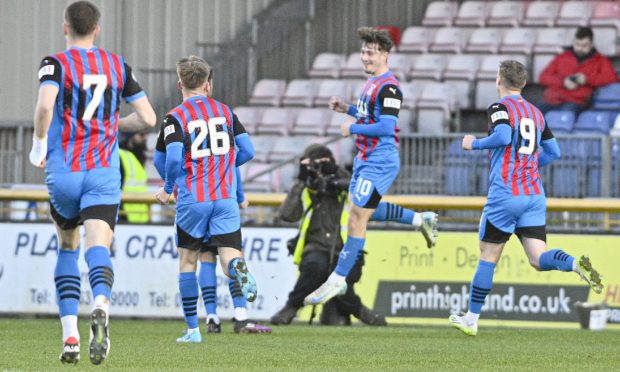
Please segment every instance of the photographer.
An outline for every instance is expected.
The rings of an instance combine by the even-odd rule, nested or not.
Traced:
[[[280,209],[280,219],[289,222],[295,222],[301,220],[299,236],[289,242],[289,252],[294,256],[294,263],[299,265],[300,275],[289,297],[285,307],[275,314],[271,319],[271,324],[282,325],[289,324],[303,305],[304,298],[322,284],[333,269],[343,245],[342,225],[346,228],[348,214],[344,208],[347,201],[350,174],[337,166],[330,150],[322,145],[314,144],[306,148],[300,162],[300,169],[297,182],[290,191]],[[348,288],[346,293],[333,299],[324,305],[320,324],[340,324],[344,315],[344,323],[348,324],[349,315],[353,315],[368,325],[386,325],[385,317],[363,306],[360,299],[354,292],[354,283],[359,281],[364,260],[361,256],[353,270],[347,278]]]
[[[598,52],[594,46],[592,29],[586,27],[579,27],[576,31],[572,47],[555,57],[543,71],[540,76],[540,83],[547,87],[543,97],[543,103],[538,106],[543,113],[552,110],[566,110],[573,111],[577,114],[586,109],[595,89],[618,81],[614,68],[609,59]]]

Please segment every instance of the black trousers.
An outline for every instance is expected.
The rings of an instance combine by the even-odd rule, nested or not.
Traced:
[[[337,261],[337,256],[330,268],[329,252],[318,250],[311,250],[303,254],[299,267],[300,274],[296,283],[288,298],[287,306],[296,308],[300,308],[304,306],[304,298],[315,290],[326,281]],[[342,313],[358,316],[362,305],[360,297],[354,292],[354,284],[360,280],[364,259],[363,254],[358,260],[350,273],[346,279],[348,286],[347,291],[344,295],[338,296],[331,300],[335,302],[339,311]]]

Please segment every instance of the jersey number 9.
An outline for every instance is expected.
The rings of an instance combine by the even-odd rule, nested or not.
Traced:
[[[226,117],[213,117],[206,122],[203,120],[193,120],[188,123],[188,129],[190,134],[196,132],[196,129],[200,129],[191,145],[191,155],[192,159],[197,159],[214,155],[224,155],[230,151],[230,139],[226,129],[218,130],[218,125],[221,128],[226,128]],[[207,138],[209,135],[209,148],[202,149],[200,148]]]
[[[537,133],[536,130],[536,126],[533,120],[529,118],[522,118],[519,125],[520,135],[524,139],[525,143],[519,148],[518,153],[527,155],[531,155],[533,152],[537,143],[536,138]]]

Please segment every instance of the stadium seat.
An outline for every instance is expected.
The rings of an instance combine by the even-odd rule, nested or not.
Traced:
[[[589,110],[583,112],[579,115],[575,124],[574,131],[584,133],[582,132],[605,134],[605,135],[609,134],[615,116],[609,111],[599,111]]]
[[[245,106],[241,106],[234,109],[233,111],[237,116],[245,128],[248,133],[253,134],[260,120],[263,109],[264,108]]]
[[[490,103],[498,99],[497,95],[495,82],[499,66],[501,61],[510,59],[519,61],[527,66],[526,57],[522,55],[489,55],[483,57],[480,67],[476,75],[477,80],[476,85],[475,104],[475,108],[481,110],[486,110]]]
[[[349,80],[349,88],[350,96],[346,97],[342,97],[349,101],[348,103],[355,104],[357,104],[357,101],[364,87],[368,80],[366,79],[364,80]]]
[[[306,108],[301,110],[296,117],[292,131],[293,135],[313,135],[322,136],[325,134],[325,130],[330,120],[332,111],[326,108]]]
[[[406,79],[406,75],[409,71],[413,63],[413,59],[410,55],[397,53],[390,53],[388,60],[388,66],[392,72],[400,81],[404,81]]]
[[[319,53],[315,58],[311,69],[308,73],[308,76],[312,78],[338,78],[340,75],[340,70],[345,62],[345,56],[341,54],[329,53]]]
[[[290,131],[294,117],[294,111],[284,108],[268,108],[263,111],[263,113],[256,129],[256,133],[259,134],[287,135]]]
[[[281,98],[284,93],[286,85],[286,81],[277,79],[263,79],[258,81],[254,87],[249,102],[252,106],[253,105],[279,106]]]
[[[594,41],[594,45],[599,52],[604,55],[610,57],[618,56],[620,49],[618,46],[618,30],[614,27],[608,27],[593,27]]]
[[[620,137],[620,114],[618,114],[615,119],[614,122],[613,126],[610,132],[610,135],[618,137]],[[619,152],[620,150],[620,145],[618,148]],[[620,167],[620,166],[618,167],[619,169]]]
[[[614,83],[602,87],[597,90],[594,95],[592,102],[591,108],[599,110],[613,110],[620,111],[620,83]]]
[[[480,56],[462,54],[460,55],[455,55],[450,57],[444,73],[444,81],[451,86],[455,93],[455,99],[460,109],[471,107],[473,94],[472,90],[472,86],[479,66]]]
[[[458,26],[476,26],[481,27],[485,25],[486,19],[488,15],[489,9],[488,2],[484,1],[464,1],[459,8],[457,15],[455,19],[454,24]]]
[[[289,82],[282,98],[282,105],[287,106],[305,106],[309,107],[313,105],[315,93],[316,95],[317,85],[315,81],[304,79],[294,79]]]
[[[501,30],[492,28],[477,28],[470,35],[465,48],[465,52],[470,53],[489,53],[493,54],[498,52],[499,44],[502,39],[502,34]]]
[[[421,27],[413,26],[406,28],[401,38],[401,42],[397,49],[401,53],[425,53],[428,51],[429,45],[433,35],[432,29]]]
[[[571,133],[573,129],[575,122],[575,111],[554,110],[550,110],[545,115],[545,120],[547,125],[551,128],[552,132],[557,133]]]
[[[453,27],[445,27],[437,30],[434,36],[433,41],[430,46],[430,51],[437,53],[460,53],[463,47],[467,32],[464,32],[461,28]]]
[[[565,46],[569,44],[567,34],[569,34],[565,28],[544,28],[546,29],[541,29],[537,32],[536,39],[533,50],[534,53],[557,54],[561,53],[564,49]],[[570,36],[572,39],[572,32]]]
[[[360,54],[359,52],[355,52],[350,54],[347,58],[345,65],[341,70],[341,77],[346,78],[367,78],[366,74],[364,73],[364,69],[363,65],[361,61]]]
[[[400,84],[400,88],[403,95],[403,101],[401,106],[402,108],[413,109],[416,107],[416,103],[418,98],[425,83],[425,81],[413,81],[409,82],[405,82]]]
[[[413,132],[414,120],[414,113],[412,110],[404,109],[399,110],[398,122],[399,134],[408,134]]]
[[[348,97],[350,95],[349,90],[349,83],[345,80],[324,80],[319,83],[318,91],[314,99],[314,106],[323,108],[327,106],[329,101],[332,96]]]
[[[253,160],[259,162],[267,162],[268,156],[273,147],[273,143],[274,144],[278,137],[273,135],[255,135],[251,137],[252,141],[255,151],[255,156]]]
[[[533,82],[537,84],[540,80],[540,75],[542,72],[555,57],[555,54],[537,54],[533,56],[533,67],[531,72],[533,77]]]
[[[592,16],[590,20],[590,25],[594,27],[601,26],[614,27],[618,33],[620,30],[620,2],[616,1],[600,1],[595,4]]]
[[[559,26],[587,26],[593,10],[591,1],[567,1],[562,4],[556,23]]]
[[[428,82],[424,87],[417,102],[417,129],[419,133],[432,134],[441,134],[446,133],[450,130],[448,126],[450,117],[454,104],[453,92],[448,84],[436,82]]]
[[[347,164],[351,164],[353,159],[357,152],[355,145],[355,139],[352,137],[341,137],[338,141],[331,142],[326,145],[332,152],[336,161],[339,165],[343,166]]]
[[[325,134],[328,136],[341,136],[340,128],[342,123],[347,122],[355,122],[355,118],[344,113],[332,112],[331,116],[328,123]]]
[[[531,54],[536,35],[534,30],[527,28],[511,28],[504,33],[499,50],[500,53],[517,53],[527,55]]]
[[[458,9],[458,3],[449,1],[434,1],[427,6],[422,22],[422,25],[427,26],[450,26],[453,24],[453,20],[456,16]]]
[[[487,23],[488,26],[495,26],[506,27],[508,26],[515,27],[519,26],[524,14],[524,3],[520,1],[498,1],[493,4],[491,8]]]
[[[409,78],[418,79],[441,80],[443,71],[445,65],[446,59],[444,55],[436,54],[422,54],[416,58],[409,73]]]
[[[242,166],[241,170],[242,172],[243,185],[244,191],[259,192],[274,192],[276,187],[273,181],[273,177],[277,171],[277,170],[263,174],[259,174],[270,168],[273,164],[255,162],[257,161],[252,161]]]
[[[539,26],[550,27],[555,24],[555,20],[558,14],[561,2],[557,1],[532,1],[527,8],[523,22],[522,20],[523,25],[530,26]]]
[[[268,161],[271,163],[283,161],[295,156],[301,156],[301,155],[306,147],[311,144],[321,142],[322,138],[320,139],[315,136],[298,136],[288,137],[284,136],[279,138],[272,145],[273,148],[269,155]]]

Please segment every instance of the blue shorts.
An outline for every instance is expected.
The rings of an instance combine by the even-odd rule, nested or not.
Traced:
[[[381,197],[386,194],[397,177],[400,169],[400,161],[398,152],[394,152],[383,159],[381,164],[377,164],[362,160],[356,157],[353,164],[353,172],[349,189],[354,204],[359,207],[376,208]]]
[[[544,228],[546,224],[546,198],[543,194],[534,196],[513,196],[489,198],[485,206],[481,217],[479,234],[480,240],[499,243],[504,239],[498,239],[497,235],[503,235],[508,237],[504,241],[508,240],[509,236],[516,232],[518,235],[520,231],[525,232],[523,235],[540,239],[545,241],[547,236],[544,236]],[[491,230],[494,228],[500,231],[494,234]],[[539,228],[538,230],[531,228]]]
[[[199,249],[210,240],[212,241],[222,241],[217,237],[228,236],[225,243],[215,245],[226,246],[236,248],[240,248],[240,214],[237,199],[229,198],[213,201],[185,204],[178,204],[176,212],[177,242],[177,246],[192,249]]]
[[[62,229],[75,228],[79,222],[91,218],[104,220],[114,229],[121,199],[121,174],[119,168],[96,168],[87,171],[77,172],[51,172],[47,174],[46,182],[50,196],[52,215]]]

